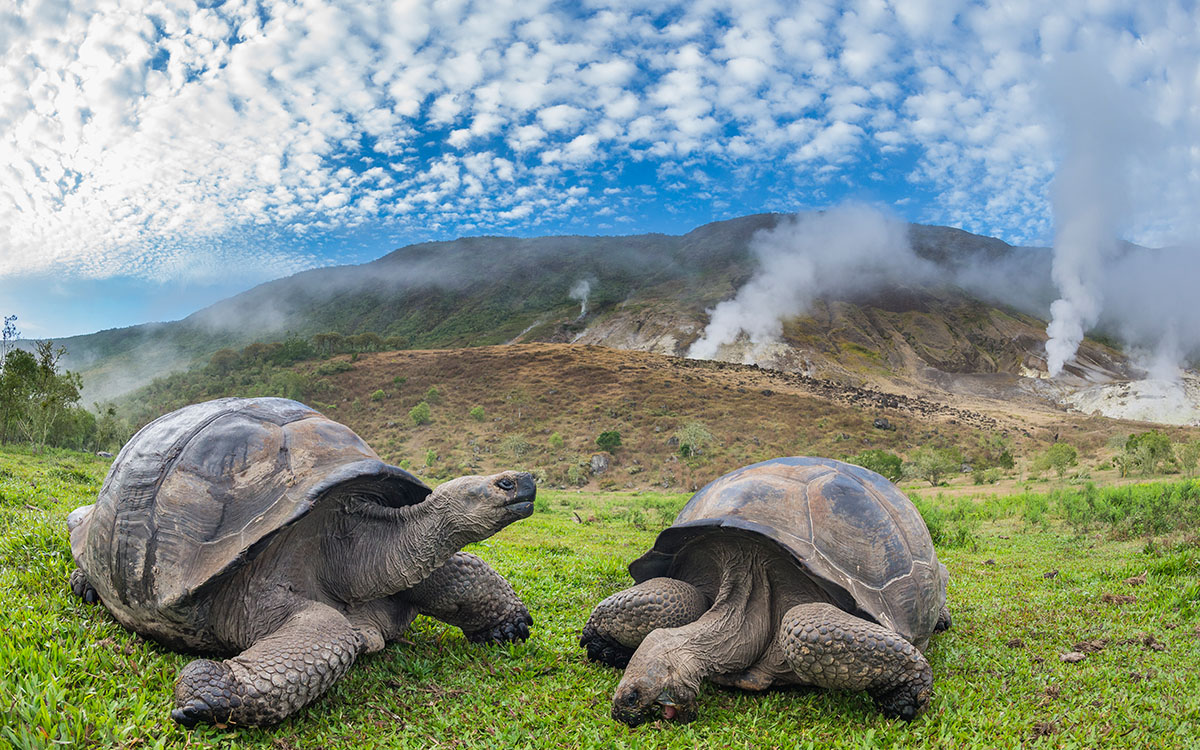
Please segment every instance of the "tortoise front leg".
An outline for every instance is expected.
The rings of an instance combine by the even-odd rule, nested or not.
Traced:
[[[580,645],[586,649],[590,660],[618,668],[626,667],[634,652],[649,633],[657,629],[679,627],[696,621],[710,606],[702,593],[690,584],[673,578],[660,577],[647,580],[642,583],[611,595],[599,603],[593,611],[582,631]]]
[[[175,687],[176,708],[171,713],[172,719],[186,726],[192,726],[201,721],[210,722],[220,727],[231,725],[269,725],[282,720],[321,695],[347,672],[363,648],[362,640],[342,614],[327,605],[313,602],[294,614],[280,627],[237,656],[220,662],[204,659],[192,660],[181,672]]]
[[[932,669],[918,649],[894,631],[856,617],[824,602],[796,605],[784,615],[778,636],[787,662],[804,681],[827,689],[866,690],[886,717],[910,720],[927,704],[932,688]]]
[[[460,628],[471,642],[496,643],[526,640],[529,635],[529,627],[533,621],[527,609],[507,580],[476,555],[459,551],[422,582],[402,594],[419,612]]]

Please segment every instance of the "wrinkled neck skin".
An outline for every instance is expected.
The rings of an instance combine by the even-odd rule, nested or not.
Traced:
[[[485,538],[496,531],[466,511],[464,504],[452,497],[436,491],[421,503],[398,507],[387,507],[372,501],[351,497],[331,508],[321,546],[322,565],[319,576],[326,591],[341,601],[351,604],[374,600],[411,588],[426,578],[466,544]]]
[[[713,606],[695,622],[676,628],[661,629],[651,632],[633,655],[615,694],[613,716],[632,725],[648,720],[662,707],[683,719],[690,719],[701,684],[709,677],[743,670],[757,662],[769,644],[773,631],[771,612],[771,589],[762,550],[755,545],[732,542],[715,542],[706,545],[706,552],[711,559],[712,570],[721,576]]]

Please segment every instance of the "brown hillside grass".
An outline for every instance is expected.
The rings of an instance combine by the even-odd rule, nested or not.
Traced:
[[[994,403],[946,403],[900,394],[885,394],[753,367],[588,346],[526,344],[452,350],[402,351],[363,355],[351,363],[352,369],[326,378],[326,387],[312,405],[358,432],[388,461],[403,465],[432,481],[464,474],[519,468],[533,471],[549,486],[612,489],[673,488],[690,491],[739,466],[783,455],[813,455],[844,458],[868,449],[881,449],[902,455],[921,445],[956,446],[968,454],[998,438],[1007,441],[1019,464],[1059,438],[1079,448],[1081,462],[1100,462],[1110,437],[1150,427],[1021,406],[1005,412]],[[682,427],[699,421],[715,439],[698,456],[682,457],[673,438]],[[614,430],[620,433],[621,445],[609,457],[608,469],[594,474],[591,466],[599,434]],[[435,388],[429,424],[417,425],[408,412]],[[895,429],[878,429],[873,424],[876,418],[886,418]],[[1172,439],[1190,439],[1197,431],[1183,431]],[[482,420],[470,415],[482,406]]]

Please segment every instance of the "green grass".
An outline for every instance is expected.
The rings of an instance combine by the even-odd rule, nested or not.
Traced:
[[[1132,537],[1119,525],[1063,523],[1061,499],[1040,503],[1022,499],[995,501],[977,514],[941,498],[921,499],[927,513],[932,507],[944,532],[940,555],[951,571],[950,600],[955,628],[935,639],[928,653],[935,675],[935,694],[928,711],[911,723],[884,720],[864,695],[790,690],[753,694],[707,687],[700,696],[700,718],[690,725],[652,724],[631,730],[609,719],[609,701],[620,673],[587,663],[576,643],[580,627],[597,600],[629,584],[625,569],[686,501],[686,494],[541,492],[536,515],[471,548],[504,573],[527,601],[537,622],[530,642],[506,647],[473,646],[455,629],[420,618],[403,642],[361,659],[349,676],[309,708],[272,730],[183,730],[169,720],[175,674],[191,657],[166,651],[120,628],[102,608],[86,606],[70,595],[65,582],[72,567],[64,523],[67,512],[95,497],[108,463],[82,454],[4,451],[0,451],[0,700],[0,747],[214,747],[229,748],[614,747],[897,748],[920,747],[1171,748],[1189,746],[1200,736],[1200,614],[1197,609],[1200,550],[1184,533]],[[1058,658],[1085,641],[1100,646],[1074,665]],[[1140,586],[1126,581],[1145,572]]]

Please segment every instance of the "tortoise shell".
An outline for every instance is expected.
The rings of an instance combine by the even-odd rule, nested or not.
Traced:
[[[701,542],[711,534],[755,534],[774,542],[795,560],[841,609],[888,627],[923,649],[932,633],[944,602],[948,573],[938,560],[926,525],[912,502],[884,477],[855,465],[824,458],[791,457],[771,460],[744,467],[710,482],[692,497],[669,528],[660,533],[652,549],[628,567],[637,583],[654,577],[674,575],[676,554],[687,544]]]
[[[303,517],[332,490],[353,484],[356,492],[366,492],[388,505],[418,503],[432,491],[409,473],[382,462],[374,451],[348,428],[295,401],[278,398],[226,398],[184,407],[147,424],[126,444],[113,463],[94,504],[77,509],[68,520],[73,557],[110,611],[125,625],[163,641],[182,640],[199,644],[193,621],[203,588],[249,563],[274,535]]]

